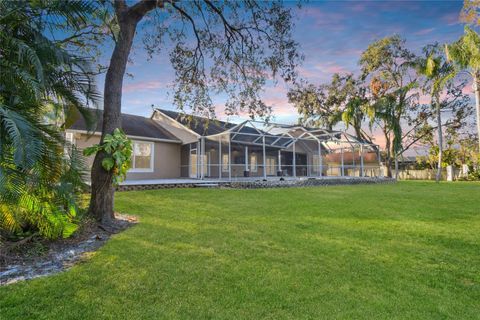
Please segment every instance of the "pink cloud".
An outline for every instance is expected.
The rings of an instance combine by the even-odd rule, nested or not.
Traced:
[[[157,80],[152,80],[154,81],[143,81],[124,85],[123,88],[123,92],[127,93],[131,92],[142,91],[146,91],[164,88],[166,88],[168,84]]]
[[[306,7],[298,12],[299,19],[306,18],[314,19],[314,26],[325,27],[332,31],[341,31],[346,29],[345,24],[342,22],[349,18],[348,14],[335,13],[331,12],[324,12],[321,8],[316,8]]]
[[[357,3],[355,4],[350,6],[350,9],[355,12],[361,12],[365,11],[366,7],[366,3]]]
[[[424,28],[426,29],[422,29],[414,33],[416,35],[425,35],[429,34],[435,30],[435,28]]]
[[[474,94],[472,84],[473,86],[473,81],[469,82],[462,90],[462,93],[468,95],[472,95]]]
[[[459,17],[459,13],[455,12],[454,12],[447,14],[442,17],[441,20],[445,22],[446,24],[450,26],[453,25],[460,23]]]
[[[427,95],[420,95],[419,99],[419,103],[422,104],[430,104],[431,100],[431,98]]]

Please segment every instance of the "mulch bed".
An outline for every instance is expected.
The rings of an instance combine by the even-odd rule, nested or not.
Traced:
[[[85,259],[89,253],[98,249],[109,239],[112,234],[120,232],[137,223],[137,219],[132,216],[116,213],[114,225],[107,229],[99,225],[95,221],[89,220],[84,220],[78,231],[70,238],[53,241],[44,240],[34,236],[24,239],[18,243],[1,242],[0,255],[0,285],[6,285],[20,281],[31,279],[60,272]]]

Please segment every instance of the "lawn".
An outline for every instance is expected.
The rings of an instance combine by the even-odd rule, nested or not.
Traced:
[[[116,210],[139,216],[140,223],[127,231],[115,236],[89,260],[62,273],[0,288],[0,319],[309,319],[480,319],[480,183],[453,183],[405,182],[394,185],[374,185],[252,190],[183,189],[116,193]]]

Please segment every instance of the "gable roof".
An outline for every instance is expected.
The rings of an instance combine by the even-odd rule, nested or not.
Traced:
[[[180,142],[178,138],[165,129],[156,121],[152,119],[140,116],[121,113],[121,124],[123,130],[127,136],[143,137],[164,140],[169,140],[173,142]],[[102,132],[103,122],[103,110],[90,109],[97,119],[96,125],[93,131],[98,132]],[[85,120],[81,115],[78,118],[69,129],[87,131],[87,126]]]

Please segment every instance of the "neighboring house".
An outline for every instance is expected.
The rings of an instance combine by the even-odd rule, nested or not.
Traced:
[[[252,177],[268,178],[273,176],[294,177],[318,177],[330,175],[341,176],[372,176],[379,172],[378,146],[357,141],[351,136],[344,132],[297,126],[270,124],[252,121],[247,121],[237,124],[198,117],[167,110],[155,109],[150,118],[126,114],[122,114],[122,128],[134,144],[134,155],[132,161],[132,168],[127,175],[127,180],[175,179],[180,178],[236,179]],[[84,119],[77,120],[67,131],[67,138],[80,149],[99,142],[102,125],[102,111],[97,111],[97,126],[93,132],[88,133]],[[89,165],[93,162],[93,157],[89,157]]]

